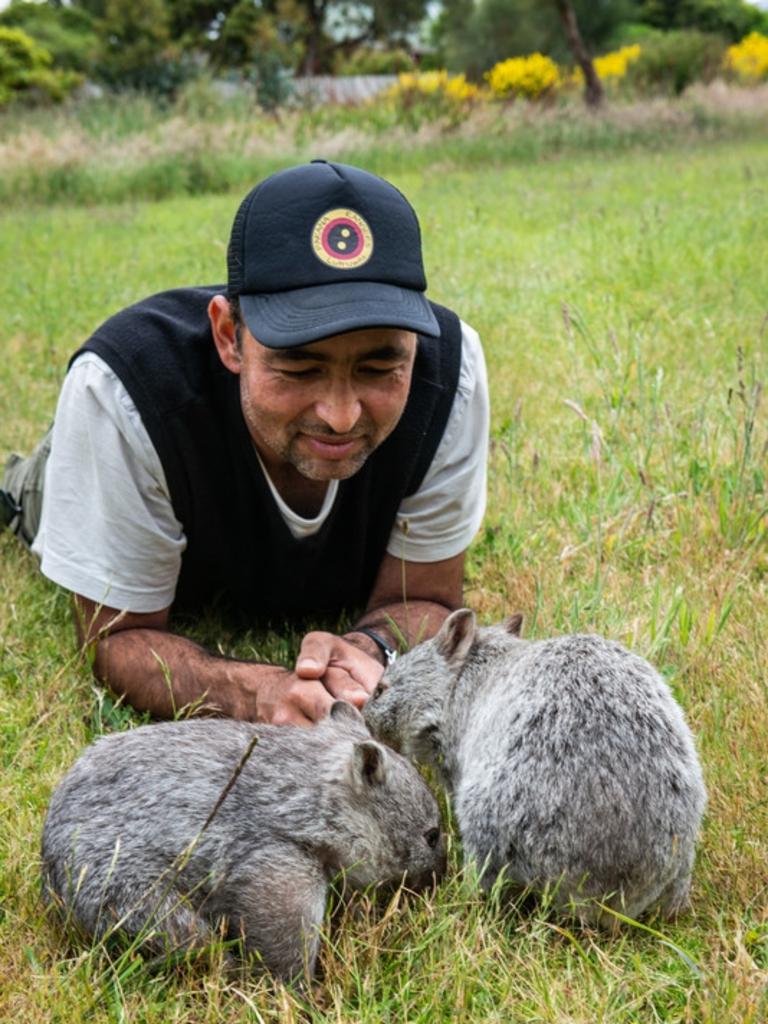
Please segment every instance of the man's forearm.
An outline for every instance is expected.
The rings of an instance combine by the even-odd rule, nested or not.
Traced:
[[[185,708],[193,708],[210,713],[251,720],[266,719],[268,709],[263,707],[268,692],[292,675],[289,671],[276,666],[258,664],[215,656],[187,638],[159,630],[140,628],[116,632],[97,640],[94,671],[98,679],[135,708],[161,718],[173,717]]]
[[[439,603],[421,600],[391,603],[368,611],[354,624],[358,627],[364,626],[377,632],[397,650],[407,649],[432,636],[436,633],[452,609]],[[368,640],[373,652],[374,641]],[[352,628],[350,635],[355,632]]]

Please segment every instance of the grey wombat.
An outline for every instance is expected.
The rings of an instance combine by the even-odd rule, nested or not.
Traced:
[[[86,750],[53,794],[42,835],[43,893],[89,935],[100,938],[115,929],[158,949],[190,949],[204,946],[218,934],[242,939],[245,953],[259,952],[265,967],[284,980],[310,976],[315,964],[329,881],[342,870],[353,888],[404,879],[412,886],[426,885],[444,869],[445,854],[436,800],[411,764],[372,739],[358,711],[343,702],[335,702],[328,718],[313,728],[259,726],[228,720],[194,720],[150,725],[102,738]],[[231,789],[207,822],[254,736],[258,740]]]
[[[419,760],[437,765],[450,789],[466,856],[482,870],[481,883],[489,888],[500,873],[523,887],[554,889],[555,905],[573,907],[582,922],[614,926],[617,920],[586,901],[595,896],[631,918],[656,905],[669,915],[684,907],[689,890],[695,843],[706,798],[699,764],[690,731],[666,683],[648,662],[616,643],[597,636],[575,635],[539,641],[520,640],[520,616],[500,626],[477,628],[473,614],[465,609],[452,613],[436,636],[416,647],[389,667],[363,713],[376,736]]]

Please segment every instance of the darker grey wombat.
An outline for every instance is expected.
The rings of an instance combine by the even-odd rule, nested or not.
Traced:
[[[482,871],[482,883],[489,888],[501,871],[521,887],[554,888],[557,905],[574,905],[581,919],[611,925],[612,919],[584,901],[592,897],[607,900],[612,907],[633,918],[656,903],[668,914],[684,906],[689,889],[695,844],[705,803],[705,789],[691,734],[667,685],[649,663],[618,644],[597,636],[577,635],[537,641],[519,639],[520,616],[501,626],[476,628],[473,614],[465,609],[452,614],[435,637],[419,645],[388,668],[363,713],[374,734],[421,761],[437,765],[451,791],[465,853]]]
[[[329,881],[341,870],[352,887],[402,880],[414,886],[427,884],[445,868],[437,802],[411,764],[372,739],[359,713],[351,705],[336,701],[328,718],[313,728],[255,725],[227,720],[197,720],[149,725],[103,738],[86,750],[53,794],[43,832],[42,849],[44,892],[90,935],[99,938],[116,929],[158,948],[187,949],[203,946],[221,929],[230,938],[242,937],[246,953],[257,951],[266,967],[284,979],[310,975],[314,967]],[[255,735],[258,742],[207,827],[202,829]]]

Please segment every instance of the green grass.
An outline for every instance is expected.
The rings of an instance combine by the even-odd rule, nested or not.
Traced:
[[[307,1000],[260,980],[222,976],[216,962],[174,970],[76,943],[40,910],[37,852],[49,792],[92,736],[132,720],[93,686],[86,663],[74,652],[67,597],[43,580],[12,538],[0,536],[0,759],[0,1019],[24,1021],[385,1021],[644,1022],[761,1022],[768,1019],[768,425],[765,402],[768,263],[764,257],[768,188],[768,143],[750,139],[536,160],[461,160],[458,140],[449,163],[441,165],[430,152],[377,156],[376,165],[410,195],[422,219],[431,296],[455,307],[483,336],[491,379],[493,415],[489,510],[468,560],[466,599],[485,622],[522,609],[528,636],[592,629],[622,640],[653,659],[668,678],[698,737],[710,799],[694,881],[692,912],[672,925],[653,920],[613,938],[568,930],[541,913],[483,903],[460,872],[456,839],[450,849],[451,876],[436,894],[401,899],[388,909],[361,897],[329,919],[320,981]],[[227,233],[240,193],[83,207],[9,209],[0,216],[1,452],[29,448],[48,423],[68,355],[106,314],[150,291],[179,284],[222,280]],[[208,622],[203,633],[224,648],[288,661],[297,635],[234,637]]]

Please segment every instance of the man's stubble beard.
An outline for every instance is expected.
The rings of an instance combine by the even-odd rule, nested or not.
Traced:
[[[282,445],[280,450],[275,446],[273,450],[292,465],[300,474],[313,481],[349,479],[359,471],[368,459],[387,439],[396,430],[404,412],[402,408],[393,421],[385,426],[377,425],[368,415],[361,419],[350,433],[339,435],[324,423],[309,423],[299,424],[294,427],[288,442]],[[343,437],[347,440],[353,438],[360,439],[363,443],[361,448],[341,461],[325,460],[318,457],[305,456],[294,443],[302,435],[332,438]]]
[[[293,444],[289,444],[286,448],[285,454],[279,452],[301,475],[310,480],[317,481],[324,481],[349,479],[358,472],[378,445],[367,442],[359,451],[339,462],[327,461],[317,458],[305,457]],[[333,434],[326,432],[326,436],[334,436]]]
[[[247,397],[243,402],[243,411],[247,427],[257,449],[266,448],[270,454],[291,465],[301,476],[313,481],[329,481],[333,479],[348,479],[360,470],[370,455],[386,438],[396,425],[383,432],[372,441],[371,437],[376,434],[376,426],[369,420],[358,422],[353,433],[342,435],[346,438],[355,437],[364,441],[363,447],[342,461],[336,462],[305,455],[300,451],[297,443],[302,434],[331,438],[339,436],[324,423],[299,422],[291,425],[288,432],[255,415],[253,407]]]

